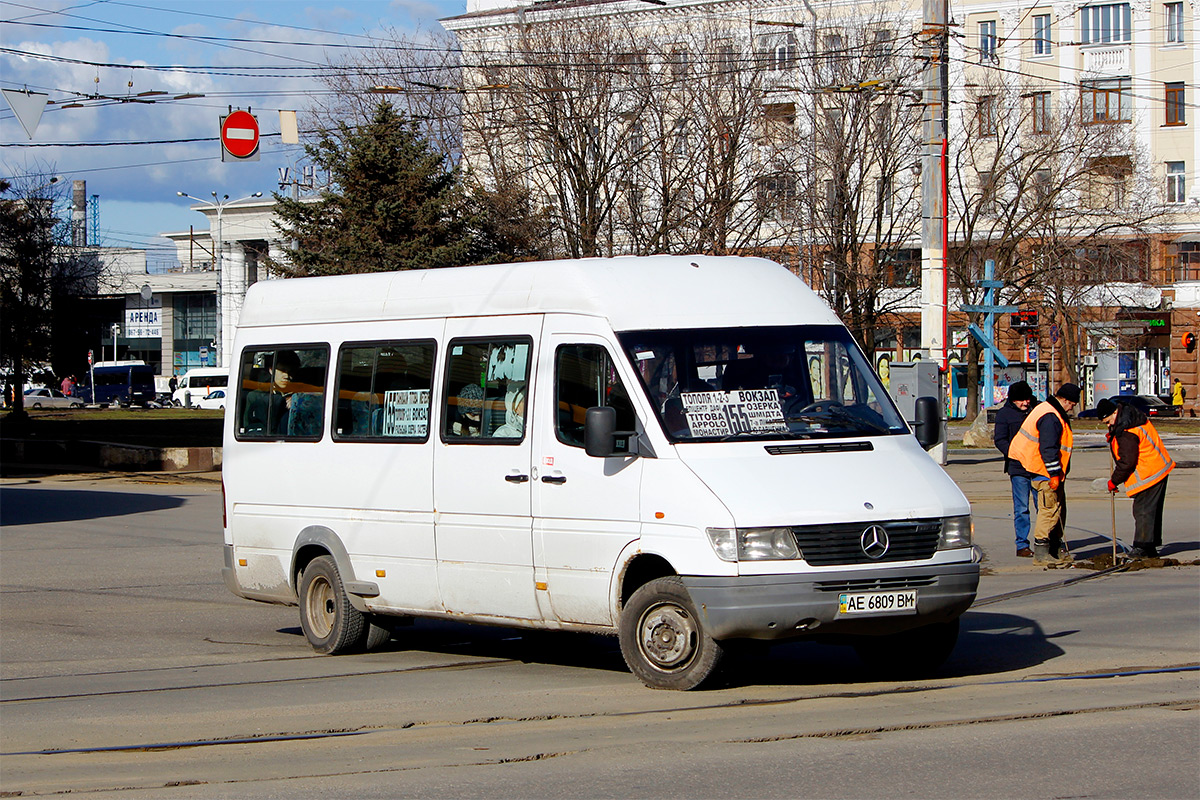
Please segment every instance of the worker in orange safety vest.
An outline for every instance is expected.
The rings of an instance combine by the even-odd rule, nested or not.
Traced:
[[[1018,461],[1032,476],[1032,485],[1038,496],[1038,511],[1034,527],[1034,563],[1043,564],[1067,563],[1072,560],[1064,535],[1066,519],[1066,498],[1064,482],[1069,469],[1073,445],[1073,434],[1068,417],[1080,400],[1080,388],[1075,384],[1065,383],[1050,397],[1032,410],[1010,444],[1009,457]]]
[[[1122,483],[1126,493],[1132,499],[1135,530],[1133,549],[1127,554],[1131,558],[1156,558],[1162,542],[1163,513],[1168,475],[1174,469],[1175,464],[1156,429],[1149,421],[1147,415],[1132,404],[1113,399],[1103,399],[1097,405],[1097,413],[1109,427],[1108,439],[1115,461],[1114,469],[1106,487],[1114,494]]]

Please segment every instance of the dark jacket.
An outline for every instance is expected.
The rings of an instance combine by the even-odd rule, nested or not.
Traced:
[[[1019,462],[1008,457],[1008,452],[1013,438],[1018,432],[1022,424],[1032,408],[1023,411],[1009,399],[996,414],[994,432],[994,442],[996,447],[1004,456],[1004,472],[1012,476],[1025,477],[1030,477],[1031,473],[1024,469]]]
[[[1109,438],[1116,441],[1118,447],[1111,481],[1116,484],[1122,484],[1133,474],[1137,466],[1140,447],[1138,436],[1130,430],[1146,423],[1148,419],[1145,414],[1130,404],[1121,403],[1118,408],[1116,420],[1109,434]]]
[[[1047,465],[1049,476],[1062,476],[1066,474],[1063,470],[1061,462],[1061,445],[1065,422],[1066,426],[1070,427],[1069,418],[1056,397],[1052,396],[1046,400],[1062,417],[1061,422],[1058,415],[1046,413],[1037,422],[1039,448],[1043,462]]]

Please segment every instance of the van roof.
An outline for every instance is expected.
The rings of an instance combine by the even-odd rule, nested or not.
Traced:
[[[265,281],[256,282],[247,293],[239,322],[239,328],[316,323],[543,313],[575,313],[606,318],[615,330],[794,324],[840,324],[830,308],[796,276],[775,262],[759,258],[694,255],[565,260]]]

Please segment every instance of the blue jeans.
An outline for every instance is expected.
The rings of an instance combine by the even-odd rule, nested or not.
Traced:
[[[1027,476],[1010,475],[1013,505],[1013,514],[1015,534],[1015,546],[1017,550],[1029,547],[1029,534],[1031,527],[1030,505],[1031,491],[1031,478]],[[1032,503],[1035,513],[1038,506],[1036,494],[1032,494]]]

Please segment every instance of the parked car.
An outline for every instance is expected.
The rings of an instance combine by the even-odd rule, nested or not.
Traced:
[[[1175,417],[1179,416],[1179,409],[1165,402],[1157,396],[1153,395],[1136,395],[1136,400],[1144,402],[1144,407],[1138,405],[1150,418],[1167,417]]]
[[[1179,410],[1154,395],[1125,395],[1114,398],[1117,402],[1123,402],[1134,406],[1151,418],[1175,417],[1179,416]],[[1096,408],[1091,408],[1078,412],[1077,418],[1082,419],[1097,418]]]
[[[202,409],[224,409],[226,404],[226,395],[224,389],[213,389],[209,393],[207,397],[197,399],[193,397],[192,401],[193,405]]]
[[[31,388],[24,391],[24,407],[29,408],[82,408],[84,404],[82,398],[69,397],[56,390],[45,388]]]

